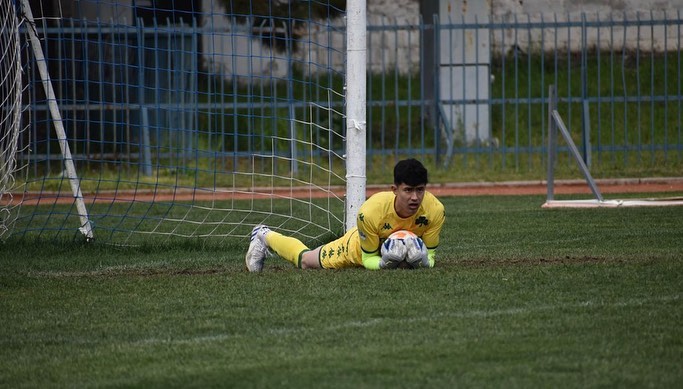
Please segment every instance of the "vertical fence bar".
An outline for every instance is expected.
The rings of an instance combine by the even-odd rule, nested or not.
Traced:
[[[104,65],[105,61],[104,56],[104,43],[102,31],[102,23],[98,18],[97,23],[96,43],[97,47],[97,62],[96,60],[97,70],[99,79],[97,83],[99,96],[97,96],[99,104],[98,108],[99,116],[99,131],[100,137],[99,141],[100,145],[100,158],[103,159],[106,152],[107,145],[106,136],[105,108],[104,85],[107,82],[104,75]]]
[[[655,161],[656,143],[657,143],[655,135],[655,123],[654,119],[655,115],[655,66],[654,57],[655,53],[654,42],[654,27],[655,27],[652,9],[650,12],[650,116],[650,153],[651,151],[650,160],[651,166],[654,166]],[[664,72],[666,75],[666,68]]]
[[[149,129],[149,123],[148,108],[143,106],[140,110],[141,118],[140,122],[141,130],[142,161],[143,171],[144,176],[152,176],[151,148],[151,145]]]
[[[293,175],[298,174],[298,163],[297,136],[295,123],[296,115],[294,104],[295,103],[294,96],[294,75],[293,70],[294,64],[293,59],[292,38],[289,34],[289,29],[285,26],[288,35],[286,40],[287,48],[287,54],[288,68],[287,72],[288,84],[288,112],[290,139],[290,151],[291,163],[290,168]]]
[[[628,163],[628,149],[629,141],[628,137],[629,129],[627,124],[628,122],[628,99],[626,98],[629,94],[627,86],[626,77],[627,65],[626,67],[627,49],[626,45],[627,31],[627,24],[622,20],[623,32],[621,64],[622,85],[623,91],[623,124],[622,122],[623,134],[622,141],[623,159],[622,163],[626,166]]]
[[[515,80],[514,85],[515,90],[514,95],[515,100],[514,103],[514,133],[514,157],[515,163],[514,165],[515,169],[519,169],[520,159],[520,147],[519,128],[519,106],[520,102],[519,97],[519,59],[520,51],[518,35],[519,35],[519,23],[517,14],[515,14],[514,43],[513,49],[514,71],[514,76]]]
[[[506,95],[507,97],[506,88],[506,62],[507,56],[505,52],[506,46],[507,48],[506,39],[507,31],[501,27],[501,71],[500,69],[501,77],[501,103],[500,107],[501,115],[501,137],[500,141],[501,149],[501,169],[506,169],[507,149],[507,141],[506,137],[507,125],[507,117],[506,112],[507,104]]]
[[[86,157],[87,168],[90,169],[91,157],[92,151],[91,147],[92,143],[91,136],[91,123],[93,123],[91,116],[91,100],[89,84],[90,76],[90,67],[85,63],[81,63],[83,74],[83,79],[85,82],[84,94],[85,116],[85,125],[83,126],[85,130],[84,139],[84,150]],[[83,53],[83,58],[90,58],[89,37],[88,33],[89,25],[88,21],[84,21],[84,31],[80,36]],[[74,132],[74,139],[78,139],[76,131]],[[78,153],[77,148],[74,152]]]
[[[490,132],[490,137],[491,137],[488,141],[487,154],[488,152],[488,164],[489,168],[492,168],[494,164],[494,148],[496,148],[496,140],[492,128]],[[489,58],[489,67],[488,92],[488,97],[489,101],[494,97],[493,92],[493,85],[494,81],[493,74],[493,62],[491,56]],[[487,23],[487,27],[489,31],[489,51],[494,45],[494,37],[493,18],[488,18]],[[493,126],[493,110],[491,106],[488,111],[488,117],[490,128],[494,127]]]
[[[470,159],[469,153],[467,147],[476,144],[468,136],[469,129],[468,126],[471,119],[468,117],[470,113],[468,107],[467,100],[469,96],[466,89],[467,72],[468,68],[467,64],[469,60],[467,57],[468,53],[468,47],[466,38],[468,32],[466,27],[469,22],[466,17],[466,12],[461,13],[461,25],[463,26],[460,34],[462,39],[461,44],[460,70],[461,74],[460,80],[462,80],[462,90],[458,97],[462,100],[461,107],[461,114],[462,116],[459,135],[454,130],[452,140],[454,149],[456,145],[456,141],[460,140],[463,148],[462,157],[462,165],[464,169],[470,169],[469,163]],[[450,159],[455,151],[452,151],[449,156]],[[476,63],[478,59],[474,58],[473,62]]]
[[[531,47],[528,47],[526,51],[527,55],[527,100],[528,98],[526,119],[527,121],[527,135],[526,133],[527,140],[526,144],[527,154],[527,169],[532,170],[533,157],[532,122],[532,106],[531,102],[532,98],[532,75],[531,71],[532,57],[532,52]],[[531,27],[527,27],[527,42],[531,42]],[[527,14],[527,25],[530,26],[531,22],[530,15]]]
[[[69,61],[72,74],[79,74],[80,70],[78,66],[78,61],[73,59],[78,58],[84,53],[77,52],[78,40],[78,36],[76,35],[77,29],[75,26],[75,21],[71,18],[69,21],[70,35],[69,39],[65,39],[71,47],[71,58]],[[70,84],[71,94],[74,97],[71,102],[72,102],[71,117],[74,123],[80,124],[79,122],[85,113],[78,109],[79,105],[87,107],[87,100],[79,102],[77,98],[79,87],[77,81],[77,77],[73,77]],[[72,152],[78,155],[79,151],[77,142],[74,142]],[[78,131],[74,129],[74,139],[77,138]],[[63,21],[59,21],[59,26],[64,26]],[[65,90],[69,88],[65,86]],[[88,167],[87,162],[86,163],[86,167]]]
[[[63,65],[66,59],[63,54],[66,48],[63,46],[64,38],[61,28],[56,34],[56,38],[51,38],[49,33],[46,32],[45,40],[48,44],[45,45],[44,52],[46,59],[56,57],[58,61],[56,72],[58,82],[56,84],[56,96],[60,97],[61,103],[69,103],[68,99],[64,99],[65,94],[63,92],[61,79],[63,81],[66,77],[66,72]],[[73,131],[72,139],[77,140],[71,142],[72,153],[77,156],[78,154],[77,130],[78,126],[74,126]],[[55,43],[56,50],[51,51],[52,41]],[[69,126],[65,126],[65,132],[70,130]],[[61,19],[58,23],[58,25],[62,25]],[[51,147],[51,142],[49,142],[47,146]],[[68,120],[68,114],[64,117]],[[72,103],[76,103],[76,101],[69,101]],[[74,120],[78,117],[74,115]],[[77,103],[72,105],[77,106]]]
[[[637,111],[637,118],[636,123],[637,127],[637,148],[638,164],[642,163],[642,105],[643,101],[641,91],[641,75],[639,71],[635,71],[636,81]],[[640,48],[641,32],[641,27],[640,12],[636,12],[637,21],[636,28],[637,32],[636,47],[636,69],[640,69],[640,60],[641,52]]]
[[[611,13],[609,19],[611,28],[610,29],[610,57],[609,61],[610,69],[610,100],[609,104],[610,114],[610,143],[611,147],[610,158],[612,164],[616,163],[616,153],[614,149],[616,142],[616,131],[615,120],[616,116],[615,85],[615,73],[614,75],[615,65],[614,30],[613,16]]]
[[[572,88],[572,75],[573,71],[572,60],[572,49],[573,45],[572,34],[572,27],[575,25],[572,23],[571,16],[567,15],[567,18],[570,23],[567,23],[566,33],[567,35],[566,66],[567,79],[566,88],[566,93],[565,97],[567,110],[566,115],[569,128],[572,128],[572,98],[574,91]],[[567,163],[571,163],[571,159],[569,159]]]
[[[598,154],[598,158],[601,163],[602,159],[601,149],[602,143],[602,128],[601,124],[602,118],[602,91],[601,62],[602,43],[601,36],[601,31],[600,14],[596,12],[596,18],[597,24],[596,28],[597,48],[596,52],[597,78],[596,84],[597,84],[596,92],[597,98],[597,113],[596,144],[597,142],[596,149]]]
[[[432,121],[435,119],[434,115],[427,116],[427,111],[425,101],[426,95],[425,90],[424,75],[425,71],[424,67],[425,61],[423,60],[425,57],[425,45],[426,31],[425,20],[422,15],[418,15],[419,19],[419,36],[418,38],[420,46],[420,53],[419,96],[420,106],[419,104],[420,116],[421,118],[430,117]],[[420,145],[421,153],[420,158],[425,161],[426,147],[425,137],[426,131],[425,120],[420,120],[420,138],[421,140]]]
[[[117,106],[118,98],[117,71],[119,66],[115,62],[118,58],[116,36],[113,29],[114,23],[112,18],[109,19],[108,36],[108,45],[110,48],[111,66],[110,71],[111,77],[108,81],[111,89],[111,97],[107,102],[111,115],[110,123],[112,134],[111,148],[115,159],[118,162],[121,157],[118,146],[120,126],[119,121],[119,111]]]
[[[199,87],[198,82],[199,70],[197,62],[199,57],[198,40],[198,33],[196,21],[196,18],[192,17],[191,38],[191,61],[189,74],[190,80],[191,101],[192,109],[190,113],[192,120],[192,128],[194,131],[195,137],[195,144],[199,150],[200,142],[199,103],[198,105],[199,97]],[[210,153],[210,146],[207,146],[207,153]]]
[[[541,14],[541,32],[540,41],[541,39],[540,48],[540,57],[541,81],[540,86],[541,100],[545,102],[547,97],[545,94],[545,88],[542,87],[545,85],[545,53],[546,47],[545,43],[546,29],[546,25],[543,14]],[[546,140],[547,132],[541,130],[541,145],[547,145]],[[548,125],[546,121],[547,117],[541,114],[541,128],[546,129]],[[543,153],[540,159],[543,164]],[[546,106],[547,108],[547,101]]]
[[[439,109],[441,96],[440,80],[441,76],[440,61],[441,30],[442,28],[439,17],[436,13],[432,16],[433,22],[434,55],[433,58],[433,94],[432,111],[434,115],[433,126],[433,136],[436,159],[435,160],[438,167],[441,163],[441,153],[442,151],[440,139],[440,128],[442,120],[441,110]]]
[[[398,52],[398,48],[399,36],[398,29],[393,28],[394,56],[396,62],[393,71],[394,76],[393,78],[394,88],[393,100],[395,120],[394,158],[398,158],[399,150],[401,135],[401,114],[400,116],[401,107],[399,103],[399,78],[400,72]],[[396,19],[394,19],[394,27],[395,23]]]
[[[585,164],[590,168],[592,164],[592,156],[590,135],[591,133],[590,114],[590,110],[589,103],[587,97],[582,101],[583,131],[583,142],[584,152],[583,156]]]
[[[588,68],[588,52],[586,14],[582,11],[581,16],[581,84],[582,114],[583,118],[582,127],[582,137],[583,157],[584,161],[589,168],[591,165],[591,152],[590,129],[590,125],[589,110],[587,76]]]
[[[664,85],[663,96],[668,97],[668,74],[669,70],[668,65],[668,60],[669,54],[668,49],[669,45],[668,36],[668,12],[664,10],[664,23],[663,27],[664,39]],[[664,143],[663,158],[664,162],[667,162],[668,153],[669,113],[669,99],[665,98],[664,103],[664,130],[663,145]],[[654,110],[653,115],[654,117]]]
[[[237,133],[239,126],[238,120],[239,112],[237,107],[238,91],[237,56],[234,54],[237,49],[236,34],[232,33],[230,36],[230,48],[232,51],[231,60],[232,72],[231,77],[232,117],[232,147],[233,169],[237,169],[238,165],[238,150],[239,141]],[[276,123],[273,121],[272,135],[271,139],[274,157],[277,152],[277,130]],[[272,174],[277,174],[277,164],[273,164],[273,169]],[[226,116],[225,110],[226,106],[222,102],[221,106],[223,107],[222,117]],[[224,81],[225,77],[221,77],[221,88],[224,89]],[[221,101],[224,100],[222,96],[226,96],[225,91],[222,90],[221,97]],[[278,110],[275,105],[272,110]],[[235,24],[233,21],[232,28],[235,28]],[[253,170],[257,167],[251,166]],[[274,119],[278,115],[273,115]],[[227,127],[223,126],[221,128],[225,129]],[[250,24],[251,20],[246,23]],[[272,24],[272,20],[269,22]],[[252,158],[253,163],[255,163]]]
[[[145,156],[146,150],[148,150],[149,144],[145,139],[144,131],[147,131],[147,138],[149,138],[148,116],[147,107],[145,103],[145,74],[144,70],[146,65],[144,49],[145,45],[144,26],[141,19],[137,18],[136,32],[137,36],[137,93],[139,117],[140,118],[138,139],[140,147],[139,151],[142,162],[142,170],[144,175],[151,175],[151,170],[146,169]]]
[[[475,38],[474,47],[474,54],[475,60],[473,61],[477,64],[475,67],[475,77],[477,85],[479,85],[480,75],[480,67],[479,44],[480,46],[479,37],[480,37],[479,30],[480,29],[479,22],[479,14],[474,14],[474,21],[475,25],[473,34]],[[478,170],[480,169],[482,142],[481,129],[478,125],[475,130],[475,141],[470,145],[475,147],[474,164]],[[476,123],[480,123],[480,88],[475,88],[475,107],[474,114]],[[490,69],[490,60],[489,58],[488,69]],[[486,86],[490,85],[488,78]],[[490,125],[490,120],[488,124]]]
[[[677,161],[681,161],[683,154],[683,103],[681,82],[677,82],[677,89],[678,102],[677,113],[677,126],[678,130],[677,137],[677,146],[678,151],[677,156]],[[677,12],[679,22],[677,26],[677,48],[676,52],[677,58],[677,80],[681,80],[683,74],[681,70],[683,65],[682,60],[681,52],[683,48],[681,44],[681,37],[682,33],[681,28],[681,22],[682,17],[680,8]]]
[[[382,71],[381,74],[381,101],[383,102],[387,101],[386,80],[387,69],[385,51],[382,49],[380,57],[380,63]],[[380,104],[381,119],[381,147],[382,151],[387,151],[387,145],[385,135],[387,131],[386,109],[386,104]],[[381,18],[382,27],[379,38],[380,38],[380,47],[386,47],[385,17]],[[385,153],[382,153],[381,162],[381,166],[387,166]]]
[[[366,127],[367,135],[369,142],[366,147],[367,149],[367,155],[373,160],[376,154],[380,154],[375,152],[374,138],[376,137],[372,123],[374,123],[374,115],[376,103],[374,93],[374,85],[375,81],[378,76],[374,70],[374,62],[370,64],[370,68],[366,77],[366,81],[368,86],[367,91],[367,95],[368,109],[366,113],[368,126]],[[368,34],[367,45],[367,52],[372,53],[376,50],[374,46],[374,40],[373,38],[376,33],[374,30],[370,30],[366,33]]]
[[[553,113],[556,109],[557,98],[556,93],[555,86],[551,84],[548,89],[548,99],[547,103],[548,111],[548,118],[547,122],[548,128],[547,163],[547,193],[546,200],[550,201],[554,199],[554,172],[557,147],[557,129],[553,117]]]
[[[131,63],[129,56],[129,40],[130,30],[126,27],[121,30],[112,31],[112,35],[116,37],[118,50],[121,52],[118,56],[123,62],[117,64],[121,73],[119,76],[121,85],[120,98],[121,118],[123,129],[121,133],[122,138],[121,142],[121,151],[125,156],[128,163],[124,163],[122,167],[127,174],[131,174],[131,166],[133,165],[131,160],[132,152],[131,147],[132,143],[131,130],[131,123],[130,106],[131,104],[129,87],[130,83],[129,71],[126,65]],[[122,23],[126,26],[128,25],[125,16]]]
[[[408,55],[407,58],[406,69],[404,73],[407,79],[407,101],[406,105],[408,129],[408,135],[407,133],[408,140],[407,144],[408,150],[408,155],[414,155],[412,140],[412,134],[413,130],[412,121],[412,112],[413,108],[412,101],[412,68],[411,70],[412,59],[410,55]],[[407,31],[406,37],[408,49],[407,50],[409,54],[411,51],[412,45],[412,28],[409,28]],[[397,62],[399,58],[399,53],[397,51]],[[397,44],[398,47],[398,41]]]

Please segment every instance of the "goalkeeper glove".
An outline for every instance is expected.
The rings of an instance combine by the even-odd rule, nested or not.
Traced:
[[[421,268],[419,267],[430,268],[430,262],[428,256],[428,251],[424,243],[420,237],[406,239],[406,261],[410,267],[415,268]]]
[[[380,250],[381,254],[380,267],[382,269],[392,269],[397,268],[402,261],[406,258],[408,248],[403,240],[397,239],[386,239],[382,245]]]

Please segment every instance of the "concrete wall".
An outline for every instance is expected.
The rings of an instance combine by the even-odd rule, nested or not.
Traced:
[[[632,25],[618,26],[624,20],[631,22],[650,20],[675,19],[683,18],[683,0],[493,0],[492,16],[494,21],[515,21],[536,23],[558,21],[590,22],[601,21],[613,21],[617,24],[613,29],[589,27],[582,31],[580,27],[553,29],[533,28],[528,35],[526,30],[514,30],[496,31],[493,35],[492,50],[500,52],[515,44],[525,50],[538,49],[541,39],[553,48],[572,51],[579,50],[584,38],[589,48],[610,49],[622,49],[620,48],[661,51],[680,49],[675,46],[679,32],[679,26],[669,26],[639,27]]]
[[[491,22],[530,22],[535,23],[560,21],[614,21],[618,22],[623,20],[676,19],[683,18],[683,0],[489,0],[491,4]],[[620,48],[661,51],[680,49],[675,46],[680,31],[678,26],[657,26],[653,28],[630,26],[616,26],[610,30],[603,28],[588,28],[584,31],[579,28],[550,29],[546,28],[495,30],[491,37],[490,50],[494,53],[506,53],[513,45],[527,51],[538,49],[542,39],[547,49],[579,50],[584,34],[588,47],[601,49]],[[369,46],[368,70],[375,72],[386,68],[397,69],[401,73],[413,72],[419,70],[420,36],[414,31],[368,32]],[[420,0],[390,0],[368,0],[368,25],[419,24],[421,20],[430,25],[434,20],[433,15],[420,15],[420,9],[438,10],[440,1],[452,7],[467,5],[467,0]]]
[[[580,21],[609,20],[663,18],[675,19],[683,18],[683,0],[486,0],[491,2],[491,20],[495,22],[508,21],[543,22],[571,20]],[[202,36],[202,43],[206,64],[216,72],[233,75],[239,79],[249,78],[253,81],[260,78],[286,77],[289,60],[285,54],[274,52],[253,38],[248,27],[233,25],[216,2],[202,0],[202,27],[220,30],[220,34]],[[680,32],[677,26],[649,28],[616,27],[612,30],[589,28],[582,32],[580,28],[516,30],[495,30],[491,37],[490,48],[492,52],[504,52],[517,45],[524,50],[533,50],[537,48],[542,37],[546,45],[552,45],[564,50],[578,50],[584,31],[588,47],[623,47],[657,51],[679,49],[671,46]],[[374,72],[391,69],[403,74],[418,71],[420,67],[421,36],[418,28],[397,30],[368,32],[368,70]],[[434,22],[433,14],[420,16],[420,9],[438,11],[439,7],[467,7],[469,2],[485,0],[367,0],[368,25],[380,26],[419,25],[423,19],[428,25]],[[343,70],[345,38],[338,27],[331,33],[324,25],[307,25],[306,38],[295,55],[295,61],[314,64],[321,71],[327,71],[328,66],[339,71]],[[81,0],[71,13],[80,18],[132,23],[131,0],[103,3],[97,0]],[[341,27],[344,19],[330,21],[333,26]],[[330,45],[336,49],[330,53],[324,48]],[[664,42],[665,33],[669,42]]]
[[[495,22],[513,21],[528,22],[574,21],[617,20],[641,20],[666,18],[673,19],[683,18],[683,0],[491,0],[491,20]],[[542,38],[546,46],[563,50],[578,50],[584,31],[588,47],[611,48],[638,48],[642,50],[672,50],[679,32],[677,26],[649,28],[625,27],[616,26],[613,30],[589,28],[582,32],[580,28],[551,29],[547,28],[497,30],[492,34],[490,48],[492,52],[504,53],[515,45],[526,51],[537,49]],[[208,16],[202,21],[203,27],[227,30],[225,35],[204,36],[202,42],[208,64],[216,70],[226,74],[234,74],[237,78],[286,77],[288,65],[286,54],[274,52],[250,37],[247,29],[231,37],[227,32],[235,28],[220,10],[210,9],[211,2],[203,1],[203,13]],[[403,74],[418,71],[420,67],[420,31],[416,28],[406,30],[368,31],[368,70],[374,72],[391,69]],[[344,61],[344,37],[339,31],[331,32],[319,25],[309,25],[307,35],[311,39],[304,43],[295,55],[295,61],[303,63],[312,63],[323,72],[329,67],[342,71]],[[368,25],[381,26],[409,25],[418,26],[422,20],[420,16],[420,0],[367,0]],[[467,1],[421,0],[432,5],[431,9],[439,9],[439,1],[467,6]],[[430,25],[433,21],[433,16],[426,15],[423,20]],[[331,25],[340,27],[343,20],[332,20]],[[324,48],[331,44],[335,49],[331,55]],[[668,43],[663,39],[666,34]]]
[[[612,12],[627,13],[658,11],[674,10],[683,8],[683,0],[493,0],[493,8],[492,10],[494,15],[526,14],[567,14],[594,13],[598,12],[607,13]]]

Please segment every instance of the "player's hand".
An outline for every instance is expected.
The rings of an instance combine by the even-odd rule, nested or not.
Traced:
[[[399,240],[388,240],[383,243],[381,252],[380,269],[393,269],[397,268],[402,261],[406,258],[407,248],[403,241]]]
[[[430,264],[428,256],[428,251],[424,243],[421,238],[417,237],[407,239],[406,244],[407,251],[405,260],[411,268],[416,268],[429,268]]]
[[[393,259],[389,258],[381,257],[380,262],[380,269],[394,269],[398,268],[402,261],[397,261]]]

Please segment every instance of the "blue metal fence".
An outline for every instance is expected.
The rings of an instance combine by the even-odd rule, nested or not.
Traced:
[[[683,160],[682,15],[678,12],[642,15],[583,15],[578,19],[554,16],[516,16],[510,19],[460,20],[444,24],[434,20],[401,25],[387,21],[368,25],[368,160],[382,160],[399,155],[417,155],[442,167],[460,166],[471,171],[543,171],[546,142],[547,88],[552,84],[557,86],[560,110],[588,162],[614,174],[675,173]],[[216,28],[199,23],[168,28],[162,25],[123,26],[99,21],[78,22],[67,20],[38,32],[45,37],[45,49],[76,159],[85,164],[108,164],[149,174],[155,158],[172,158],[175,166],[197,166],[202,158],[226,160],[232,158],[231,166],[256,153],[273,153],[291,157],[296,153],[317,153],[317,158],[325,158],[323,151],[297,149],[294,142],[262,142],[266,137],[283,138],[298,131],[292,123],[324,123],[338,134],[314,130],[313,142],[342,155],[344,124],[330,115],[329,110],[343,111],[343,64],[334,61],[344,50],[332,42],[323,47],[310,40],[299,53],[276,53],[254,43],[241,52],[233,46],[227,51],[208,43],[217,36],[226,41],[245,39],[255,32],[238,26]],[[45,106],[38,95],[32,96],[32,145],[22,158],[42,161],[36,171],[49,172],[60,168],[56,139],[50,133]],[[343,42],[344,28],[327,22],[316,27],[328,41]],[[472,134],[465,128],[474,114],[476,123],[486,123]],[[458,58],[461,63],[444,69],[444,58]],[[475,67],[468,67],[470,44],[474,49]],[[28,71],[29,82],[38,83],[37,73]],[[341,95],[329,96],[329,89],[338,89]],[[324,66],[313,62],[314,57],[325,61]],[[480,50],[486,50],[484,65]],[[285,65],[285,72],[274,69]]]
[[[673,13],[622,15],[582,15],[576,20],[555,16],[515,16],[509,20],[454,20],[447,24],[415,25],[374,25],[369,28],[371,34],[417,33],[422,43],[427,39],[437,42],[433,53],[422,53],[421,82],[413,85],[414,94],[403,100],[397,95],[387,96],[386,80],[399,79],[397,68],[378,67],[384,71],[369,75],[370,79],[381,78],[380,93],[372,93],[370,105],[379,107],[379,115],[370,115],[369,128],[380,130],[379,153],[387,149],[385,119],[393,111],[401,123],[401,135],[420,134],[413,144],[430,144],[445,166],[457,162],[467,169],[484,170],[492,168],[533,171],[543,164],[546,150],[546,106],[548,85],[558,86],[561,112],[580,145],[587,163],[596,165],[608,174],[640,174],[649,174],[659,169],[675,175],[679,169],[682,155],[681,88],[681,14],[679,10]],[[490,127],[469,138],[460,132],[449,111],[460,109],[460,120],[467,122],[468,106],[475,108],[468,113],[477,117],[481,106],[487,108]],[[469,78],[491,80],[477,83],[478,90],[464,91],[456,99],[438,91],[465,89]],[[481,55],[475,51],[482,47],[486,48],[490,62],[468,73],[466,66],[481,62]],[[443,57],[460,57],[460,66],[451,66],[444,72]],[[414,107],[420,118],[429,118],[428,122],[409,120],[410,111],[400,107]],[[451,50],[462,51],[457,54],[443,52],[444,44]],[[407,153],[430,153],[422,147]],[[428,142],[424,142],[426,132],[435,134]],[[488,31],[484,43],[480,41],[482,30]],[[473,50],[464,42],[471,38]]]

